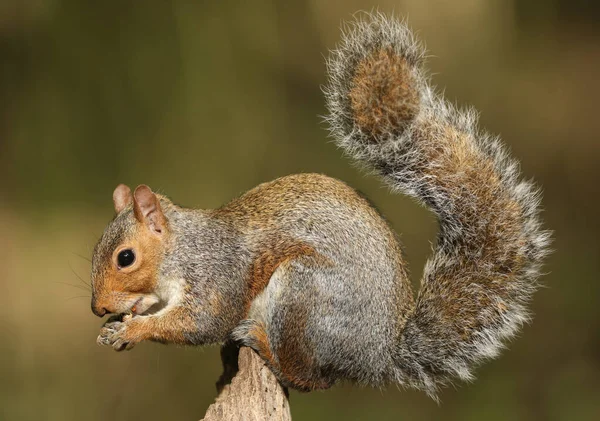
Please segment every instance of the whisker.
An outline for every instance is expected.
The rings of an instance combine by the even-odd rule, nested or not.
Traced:
[[[91,290],[88,285],[84,286],[76,284],[72,284],[65,282],[58,281],[54,281],[54,283],[62,284],[83,290],[87,292],[91,292]]]
[[[72,253],[72,254],[90,263],[92,262],[91,259],[80,254],[73,252]]]
[[[76,296],[65,299],[65,301],[69,301],[73,299],[80,298],[86,298],[90,299],[92,297],[90,296],[83,295],[81,296]]]
[[[89,283],[84,280],[73,268],[69,261],[69,264],[68,262],[69,267],[73,273],[82,283],[84,285],[91,290],[91,280]]]

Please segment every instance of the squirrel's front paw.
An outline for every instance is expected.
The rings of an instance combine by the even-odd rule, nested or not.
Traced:
[[[113,321],[110,319],[101,329],[97,341],[98,345],[106,345],[111,346],[116,351],[131,350],[139,340],[137,340],[131,333],[131,328],[132,320],[120,321]]]

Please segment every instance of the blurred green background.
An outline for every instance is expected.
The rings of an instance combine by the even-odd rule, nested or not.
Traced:
[[[339,24],[357,10],[378,10],[405,16],[428,46],[434,84],[445,88],[447,99],[479,108],[483,127],[500,134],[522,163],[524,174],[544,186],[545,225],[555,231],[555,250],[532,306],[536,316],[500,359],[479,368],[476,382],[443,390],[440,405],[416,391],[378,390],[341,385],[325,392],[290,395],[294,420],[600,420],[600,308],[599,255],[600,119],[597,115],[600,92],[600,30],[598,6],[584,0],[377,0],[215,2],[27,0],[2,1],[0,7],[0,420],[199,420],[215,395],[214,383],[221,371],[217,348],[189,348],[144,344],[129,353],[115,353],[94,343],[101,321],[91,313],[86,289],[92,248],[112,214],[111,190],[121,181],[133,186],[144,182],[186,206],[216,207],[260,182],[291,173],[314,171],[340,178],[368,194],[402,235],[416,284],[437,228],[432,215],[407,198],[390,195],[377,180],[361,175],[330,142],[319,115],[326,113],[320,87],[325,82],[324,57],[339,39]]]

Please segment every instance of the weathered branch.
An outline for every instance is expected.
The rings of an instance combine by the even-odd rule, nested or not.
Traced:
[[[221,355],[223,361],[224,371],[217,384],[219,395],[214,403],[208,409],[202,421],[228,421],[233,420],[256,421],[291,421],[287,389],[281,386],[272,372],[266,366],[262,359],[250,348],[244,347],[240,349],[234,344],[227,344],[222,348]]]

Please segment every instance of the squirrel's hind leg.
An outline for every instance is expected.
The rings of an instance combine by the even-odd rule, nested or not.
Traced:
[[[262,358],[284,386],[303,391],[330,388],[334,382],[318,364],[314,350],[310,345],[311,341],[306,336],[306,326],[309,310],[301,300],[290,299],[292,295],[307,293],[295,290],[293,287],[303,283],[306,288],[310,288],[310,282],[298,282],[305,273],[306,265],[315,265],[311,258],[305,257],[281,264],[270,279],[269,284],[262,293],[257,296],[252,305],[247,319],[241,322],[233,331],[232,337],[241,344],[253,348]]]
[[[263,324],[255,320],[247,319],[242,322],[235,330],[235,335],[242,345],[250,347],[255,350],[278,379],[284,386],[293,388],[302,391],[309,391],[319,389],[325,389],[334,385],[332,381],[314,373],[315,369],[306,353],[303,356],[300,350],[293,348],[295,342],[285,341],[279,349],[279,355],[273,353],[267,332]],[[281,353],[284,348],[289,348],[289,353],[283,352],[283,359]]]

